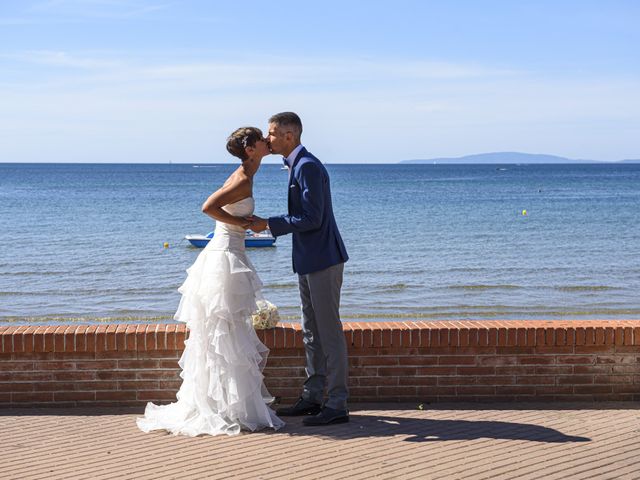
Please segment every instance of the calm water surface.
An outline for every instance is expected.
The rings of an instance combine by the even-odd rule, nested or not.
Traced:
[[[351,258],[346,267],[342,301],[343,320],[631,318],[640,318],[640,165],[592,165],[330,165],[335,213]],[[186,233],[209,233],[214,223],[200,212],[201,203],[231,172],[235,165],[61,164],[0,164],[0,322],[46,322],[62,318],[83,321],[170,321],[180,298],[176,290],[199,252],[182,239]],[[265,285],[265,296],[277,305],[286,319],[299,317],[297,280],[291,270],[291,238],[281,236],[276,247],[248,251]],[[264,216],[286,212],[287,173],[274,164],[264,165],[255,180],[256,213]]]

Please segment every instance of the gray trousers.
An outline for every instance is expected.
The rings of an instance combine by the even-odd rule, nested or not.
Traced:
[[[323,403],[324,389],[326,384],[328,397],[324,404],[328,407],[336,409],[345,409],[348,395],[347,383],[348,371],[347,346],[339,314],[340,294],[343,278],[344,264],[341,263],[320,271],[299,276],[299,287],[302,305],[302,327],[306,358],[306,366],[307,379],[304,384],[302,398],[315,403]]]

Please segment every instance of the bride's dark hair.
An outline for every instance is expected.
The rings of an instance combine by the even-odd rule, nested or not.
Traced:
[[[226,147],[228,152],[234,156],[241,159],[243,161],[247,160],[248,157],[245,150],[248,147],[255,147],[256,142],[263,139],[263,135],[261,130],[255,127],[241,127],[234,131],[228,138]]]

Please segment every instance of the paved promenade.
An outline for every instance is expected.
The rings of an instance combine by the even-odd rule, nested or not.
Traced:
[[[303,427],[299,418],[290,419],[284,430],[239,435],[235,437],[175,437],[162,432],[145,434],[136,429],[135,418],[142,410],[70,409],[0,409],[0,479],[7,479],[209,479],[438,479],[640,479],[640,412],[637,404],[618,403],[614,404],[440,405],[427,405],[421,410],[415,405],[361,405],[352,407],[351,423],[321,428]]]

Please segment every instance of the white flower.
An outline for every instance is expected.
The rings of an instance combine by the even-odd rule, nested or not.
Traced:
[[[256,302],[258,309],[252,316],[252,322],[255,329],[261,329],[274,328],[280,320],[280,317],[276,306],[270,302],[263,300],[259,300]]]

